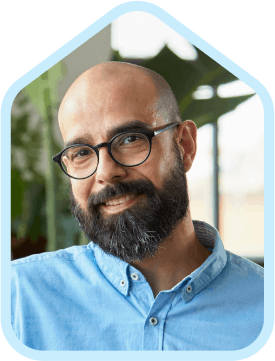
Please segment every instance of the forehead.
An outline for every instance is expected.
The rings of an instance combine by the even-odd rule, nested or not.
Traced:
[[[75,138],[84,137],[89,137],[93,141],[101,142],[106,141],[119,128],[134,125],[144,129],[156,126],[156,120],[153,113],[152,104],[155,100],[156,95],[156,91],[152,83],[145,79],[125,79],[123,80],[103,81],[96,84],[85,83],[75,89],[70,93],[61,106],[59,114],[59,119],[60,127],[63,137],[65,143],[70,142]]]

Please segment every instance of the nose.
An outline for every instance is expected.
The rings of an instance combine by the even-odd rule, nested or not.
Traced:
[[[99,148],[99,161],[96,173],[95,172],[96,181],[101,184],[114,183],[121,181],[121,180],[127,176],[126,168],[115,162],[111,157],[108,152],[106,147],[103,147]]]

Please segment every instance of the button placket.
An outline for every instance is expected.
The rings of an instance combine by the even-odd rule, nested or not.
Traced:
[[[174,300],[175,292],[172,291],[168,292],[160,292],[154,301],[148,313],[147,314],[147,318],[144,327],[143,350],[151,350],[159,351],[163,349],[164,337],[164,326],[167,320],[167,316],[170,309]]]

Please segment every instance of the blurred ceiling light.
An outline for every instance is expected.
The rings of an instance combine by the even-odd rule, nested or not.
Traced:
[[[212,98],[214,94],[213,89],[212,87],[207,85],[202,85],[204,86],[199,86],[196,91],[192,94],[192,97],[195,99],[208,99]]]
[[[217,92],[218,96],[222,98],[232,97],[236,96],[247,95],[255,93],[255,91],[246,84],[239,80],[226,84],[222,85],[218,87]]]
[[[192,60],[196,59],[197,55],[196,51],[192,45],[185,39],[153,15],[143,12],[137,11],[125,14],[116,19],[112,24],[111,31],[111,45],[113,49],[118,50],[121,56],[127,58],[143,58],[154,57],[166,44],[175,54],[184,59]]]

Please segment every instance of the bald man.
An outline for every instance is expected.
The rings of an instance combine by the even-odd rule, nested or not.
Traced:
[[[189,204],[186,175],[192,166],[196,152],[196,125],[190,120],[182,122],[175,96],[166,81],[158,74],[141,67],[125,63],[110,62],[97,65],[84,73],[72,84],[61,103],[58,120],[65,146],[53,159],[71,180],[71,211],[90,242],[87,246],[77,246],[55,252],[32,256],[12,262],[12,326],[17,337],[27,346],[39,350],[237,350],[248,346],[256,340],[263,326],[263,268],[225,250],[217,230],[204,222],[192,221]]]

